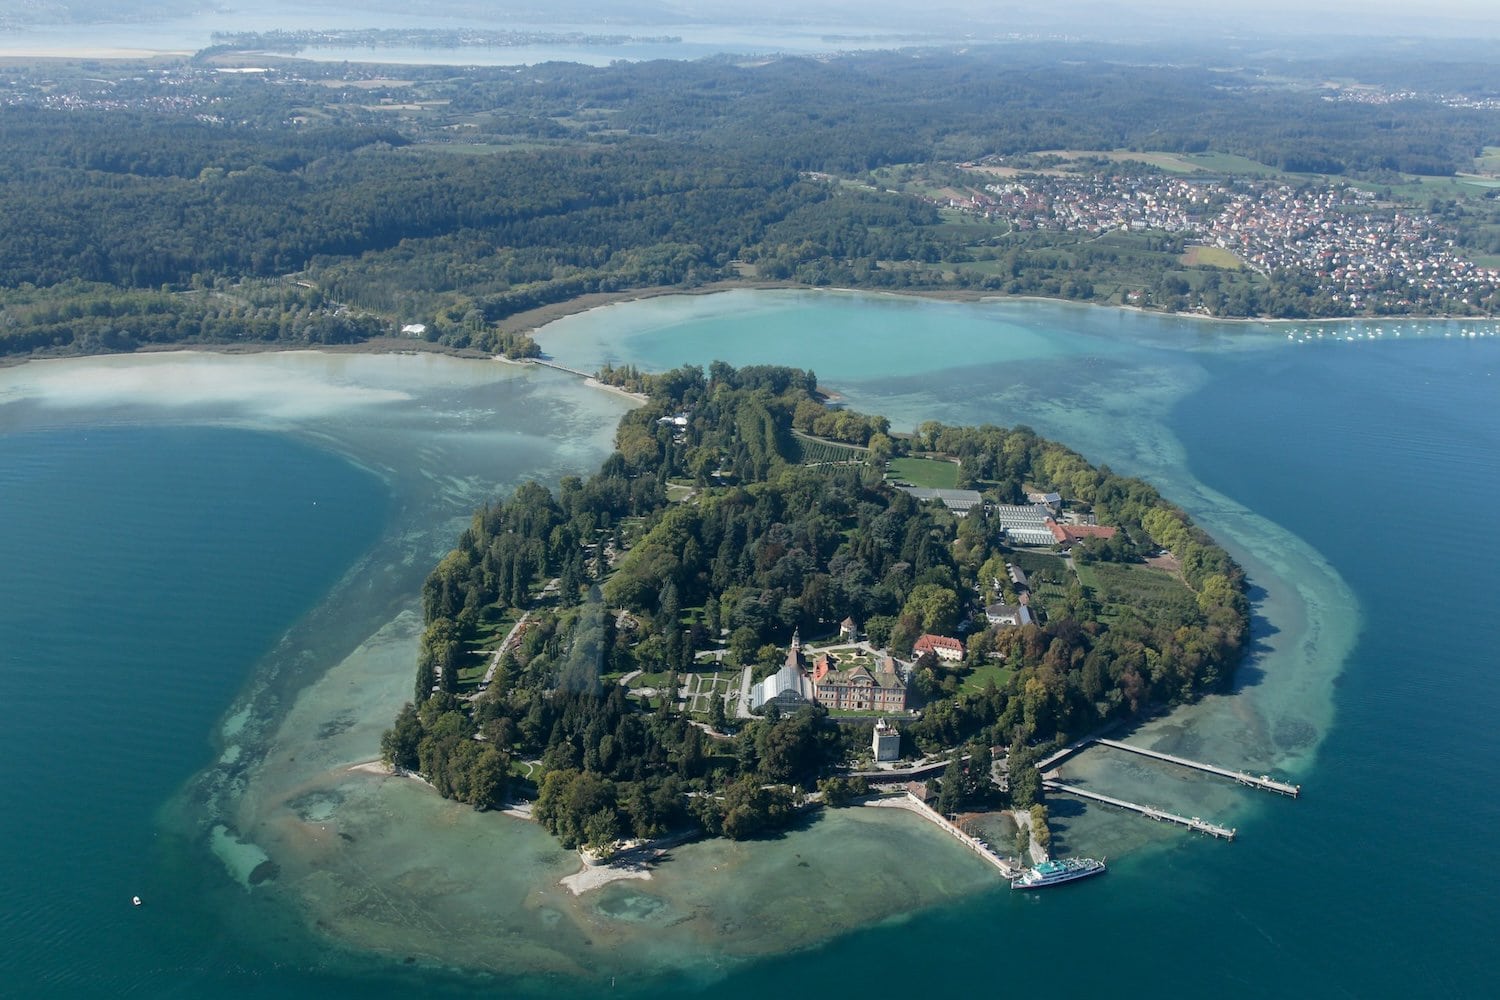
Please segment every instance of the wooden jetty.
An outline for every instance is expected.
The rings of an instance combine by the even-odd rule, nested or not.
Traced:
[[[1274,780],[1264,775],[1257,777],[1246,772],[1232,770],[1156,751],[1101,737],[1094,740],[1097,744],[1171,763],[1227,778],[1244,785],[1263,789],[1295,798],[1300,796],[1300,786]]]
[[[1235,829],[1214,824],[1195,817],[1185,817],[1150,806],[1131,802],[1088,790],[1053,779],[1043,779],[1043,785],[1047,790],[1070,794],[1136,812],[1154,820],[1171,822],[1214,837],[1232,841],[1236,833]]]

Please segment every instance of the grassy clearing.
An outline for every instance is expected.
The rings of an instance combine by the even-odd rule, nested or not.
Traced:
[[[1481,155],[1474,159],[1474,169],[1476,173],[1487,174],[1500,174],[1500,146],[1486,146],[1482,151]]]
[[[1180,261],[1187,266],[1209,266],[1223,268],[1227,270],[1241,270],[1245,265],[1233,252],[1219,247],[1200,245],[1188,246]]]
[[[668,672],[645,673],[640,674],[630,682],[630,688],[634,690],[644,688],[660,688],[666,684],[669,678]]]
[[[1011,668],[1003,666],[997,663],[989,663],[975,669],[963,682],[961,691],[983,691],[989,682],[993,681],[997,688],[1004,689],[1014,672]]]
[[[519,619],[521,612],[514,608],[507,606],[496,617],[483,619],[476,627],[475,631],[479,638],[476,648],[485,649],[492,649],[500,643]]]
[[[895,458],[889,462],[889,472],[892,477],[919,487],[939,489],[956,489],[959,468],[956,463],[940,460],[909,458]]]
[[[1185,174],[1200,172],[1205,169],[1194,158],[1182,154],[1162,151],[1100,150],[1052,149],[1028,154],[1028,160],[1035,161],[1045,157],[1053,157],[1066,162],[1056,167],[1033,168],[1000,166],[979,166],[967,168],[974,172],[998,176],[1012,176],[1023,173],[1050,175],[1061,175],[1076,172],[1077,168],[1067,169],[1076,161],[1090,159],[1103,159],[1118,163],[1141,163],[1167,172]]]
[[[1185,154],[1183,159],[1194,164],[1203,170],[1218,173],[1229,173],[1239,175],[1271,177],[1283,176],[1284,172],[1249,158],[1233,154],[1209,152],[1211,153]]]

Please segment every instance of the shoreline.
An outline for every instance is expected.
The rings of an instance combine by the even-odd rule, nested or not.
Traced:
[[[823,287],[758,279],[727,279],[690,288],[662,286],[590,294],[520,312],[496,323],[502,332],[532,335],[556,321],[610,306],[671,296],[707,296],[734,291],[778,291],[877,296],[971,304],[1029,302],[1113,311],[1215,324],[1283,326],[1289,324],[1309,324],[1498,322],[1500,315],[1423,314],[1313,318],[1217,317],[1195,312],[1174,312],[1133,305],[1079,301],[1039,295],[1016,295],[968,289],[874,289],[838,286]],[[351,344],[318,345],[284,342],[208,342],[152,343],[130,351],[75,352],[43,351],[28,354],[0,355],[0,369],[24,364],[30,361],[194,352],[233,355],[309,352],[336,354],[435,354],[470,360],[494,360],[523,365],[534,359],[513,359],[487,352],[395,336],[385,336]],[[644,396],[588,379],[595,387],[616,392],[640,402]]]
[[[675,295],[698,296],[738,290],[791,291],[869,295],[970,303],[1036,302],[1224,324],[1260,324],[1392,322],[1483,322],[1500,320],[1500,315],[1413,314],[1394,316],[1371,316],[1288,318],[1262,317],[1218,317],[1197,312],[1159,310],[1136,305],[1081,301],[1041,295],[1011,295],[994,291],[950,288],[932,289],[893,289],[834,286],[812,286],[794,282],[747,279],[727,279],[690,288],[668,286],[595,293],[517,313],[498,324],[506,332],[532,334],[556,320],[586,313],[602,307]]]

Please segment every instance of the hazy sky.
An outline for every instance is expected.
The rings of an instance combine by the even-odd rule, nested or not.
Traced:
[[[1114,0],[759,0],[749,5],[740,0],[0,0],[0,23],[61,23],[70,20],[118,21],[179,16],[186,11],[215,11],[214,19],[275,11],[294,11],[305,17],[326,11],[330,21],[348,26],[367,25],[384,13],[456,18],[482,25],[605,22],[617,25],[725,22],[772,30],[779,24],[797,24],[844,32],[896,30],[960,36],[966,31],[988,38],[1010,33],[1062,35],[1099,40],[1144,41],[1196,35],[1391,36],[1432,35],[1473,39],[1500,39],[1500,0]]]

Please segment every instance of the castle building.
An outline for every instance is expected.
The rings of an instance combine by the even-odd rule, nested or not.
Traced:
[[[882,654],[876,655],[870,665],[865,664],[871,657],[850,658],[843,668],[833,654],[824,652],[816,659],[812,672],[814,694],[819,703],[832,710],[892,712],[904,712],[906,708],[907,689],[906,680],[892,657]]]
[[[900,753],[900,735],[897,729],[883,718],[877,722],[872,735],[872,749],[874,757],[877,762],[889,762],[899,759]]]

